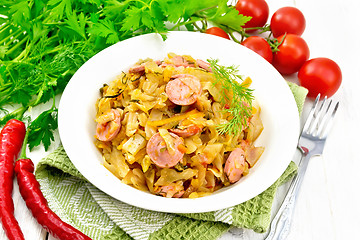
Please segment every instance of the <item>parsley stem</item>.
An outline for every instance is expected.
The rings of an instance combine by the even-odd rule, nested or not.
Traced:
[[[29,39],[29,36],[27,36],[24,38],[16,44],[12,48],[8,50],[6,54],[9,55],[24,43]]]
[[[200,20],[196,18],[194,19],[193,17],[191,20],[183,22],[180,22],[178,23],[169,30],[171,31],[175,30],[182,26],[189,24],[192,24],[197,22],[198,21]]]
[[[0,105],[1,107],[2,103],[6,103],[8,98],[9,92],[10,94],[13,90],[12,85],[10,82],[9,84],[3,85],[0,89],[1,94],[0,101]]]
[[[18,119],[19,120],[23,117],[24,113],[28,110],[29,106],[24,107],[24,106],[21,107],[15,110],[1,118],[0,119],[0,124],[1,124],[12,118]]]
[[[6,43],[5,42],[12,38],[14,39],[18,39],[19,35],[20,37],[22,33],[23,35],[23,31],[20,29],[14,32],[15,33],[10,34],[6,37],[0,41],[0,44]]]
[[[14,57],[14,62],[17,62],[18,61],[26,55],[28,55],[25,53],[29,52],[27,50],[27,46],[15,59]]]
[[[0,98],[0,106],[4,106],[3,105],[8,103],[8,101],[10,98],[9,93],[13,92],[12,91],[8,91],[8,93],[5,93],[3,97]]]
[[[28,53],[29,54],[31,50],[33,45],[37,43],[31,42],[30,43],[30,44],[26,46],[22,52],[15,58],[14,57],[13,62],[18,62],[22,59],[26,58],[29,60],[38,59],[39,57],[40,56],[35,56],[31,58],[28,57]],[[42,56],[44,56],[47,54],[53,53],[59,51],[60,48],[61,50],[61,47],[55,47],[57,48],[52,48],[48,51],[42,53]],[[53,39],[55,39],[59,37],[56,35],[51,37],[47,40],[49,44]]]
[[[56,110],[57,108],[56,109],[56,104],[55,93],[53,88],[51,88],[52,97],[53,103],[52,104],[52,108],[50,109]]]
[[[195,12],[194,15],[198,16],[202,18],[206,18],[199,13],[201,13],[205,11],[207,11],[218,7],[218,5],[214,5],[214,6],[202,9]]]
[[[43,25],[48,26],[55,26],[67,24],[64,22],[44,22]]]
[[[151,9],[151,6],[146,3],[146,2],[139,0],[131,0],[128,2],[134,1],[132,2],[137,2],[141,3],[149,9]]]
[[[10,26],[7,22],[3,24],[0,28],[0,33],[1,33],[6,30],[10,27]]]
[[[4,83],[6,84],[2,84],[0,90],[0,92],[6,91],[5,90],[10,88],[12,85],[12,83]]]

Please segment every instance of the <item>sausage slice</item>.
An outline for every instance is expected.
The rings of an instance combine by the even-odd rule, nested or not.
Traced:
[[[245,158],[245,154],[244,150],[240,148],[235,148],[230,154],[225,164],[224,170],[229,179],[230,183],[234,183],[238,181],[241,177],[245,169],[245,163],[246,165]]]
[[[210,63],[204,61],[200,59],[197,59],[196,62],[197,65],[201,68],[209,72],[212,72],[212,70],[210,66]]]
[[[190,105],[196,102],[201,93],[202,89],[200,81],[198,78],[192,75],[186,74],[181,74],[173,76],[174,80],[170,81],[167,83],[165,91],[170,101],[178,105]]]
[[[96,133],[96,137],[101,141],[110,141],[115,138],[118,133],[119,133],[121,126],[121,117],[120,112],[116,109],[110,109],[112,110],[108,113],[110,120],[107,122],[103,123],[99,123],[97,124]]]
[[[158,166],[162,168],[169,168],[175,166],[183,157],[184,153],[179,150],[178,147],[179,145],[184,144],[183,139],[173,133],[170,133],[170,134],[174,141],[175,152],[171,155],[167,149],[166,144],[164,140],[160,135],[160,133],[155,133],[149,140],[146,147],[146,151],[152,161]]]
[[[202,128],[196,125],[192,124],[193,125],[189,125],[187,128],[183,129],[177,129],[179,128],[172,129],[168,129],[173,133],[174,133],[179,136],[184,138],[196,135],[197,133],[201,132]]]

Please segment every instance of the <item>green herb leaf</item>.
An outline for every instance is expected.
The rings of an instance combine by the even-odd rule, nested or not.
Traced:
[[[86,21],[85,17],[83,13],[81,13],[78,15],[77,16],[75,12],[71,12],[73,13],[68,13],[67,16],[68,19],[65,19],[65,23],[67,23],[67,27],[70,29],[71,29],[76,33],[80,35],[83,39],[86,39],[85,30]]]
[[[211,10],[215,10],[216,13],[216,8],[224,2],[228,2],[225,0],[214,0],[200,1],[186,0],[185,2],[184,0],[185,10],[185,18],[194,15],[204,14],[207,16],[209,16],[210,12],[214,12]]]
[[[30,32],[31,40],[35,42],[41,38],[47,35],[49,31],[47,27],[46,27],[40,22],[35,22],[32,26],[32,31]]]
[[[10,99],[9,100],[14,103],[19,103],[23,105],[24,106],[31,100],[32,96],[29,92],[24,89],[20,88],[18,88],[13,91]]]
[[[42,143],[43,144],[46,151],[47,151],[52,141],[54,141],[54,132],[57,128],[58,127],[57,122],[57,109],[51,109],[46,111],[42,113],[30,124],[29,129],[28,141],[29,149],[31,150]]]
[[[131,1],[128,1],[130,0],[120,2],[116,0],[107,0],[109,1],[105,1],[103,13],[106,17],[115,23],[120,22],[124,19],[124,15],[123,13],[129,6]]]
[[[251,19],[251,17],[245,16],[244,16],[237,11],[234,7],[227,7],[229,8],[224,8],[224,11],[219,11],[220,14],[216,15],[215,17],[210,20],[212,20],[218,24],[223,25],[237,31],[242,31],[241,27],[247,22]]]
[[[63,18],[64,13],[71,13],[72,11],[72,0],[50,0],[48,3],[48,4],[50,8],[50,13],[48,13],[49,20],[50,19],[55,20],[59,20]]]
[[[176,23],[181,20],[185,12],[185,7],[186,1],[178,0],[165,0],[161,1],[158,1],[158,3],[162,11],[164,16],[167,16],[167,20],[172,23]]]
[[[223,66],[218,64],[218,60],[208,59],[208,61],[212,70],[216,80],[214,84],[220,84],[222,89],[222,104],[229,104],[229,107],[224,110],[226,112],[230,115],[228,122],[220,125],[217,128],[220,134],[237,135],[241,131],[244,126],[247,126],[247,121],[251,116],[252,106],[252,102],[254,98],[252,94],[253,90],[239,83],[243,81],[242,76],[238,74],[238,68],[235,66]]]
[[[11,6],[10,8],[9,15],[11,16],[12,20],[15,25],[20,25],[24,23],[29,21],[31,15],[29,5],[30,4],[26,1],[19,1]]]
[[[2,46],[4,45],[0,46],[0,58],[4,58],[6,54],[7,50],[8,52],[8,47],[6,46]]]
[[[105,20],[99,20],[99,22],[93,24],[91,28],[89,29],[89,33],[95,35],[105,38],[107,44],[113,44],[119,41],[119,38],[117,30],[116,30],[113,22],[108,19],[103,19]]]

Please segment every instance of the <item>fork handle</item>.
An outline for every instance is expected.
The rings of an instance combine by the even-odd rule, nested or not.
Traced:
[[[294,207],[298,196],[299,190],[304,178],[305,174],[311,155],[303,152],[303,156],[300,160],[297,174],[292,181],[290,185],[286,195],[277,213],[271,223],[269,233],[265,240],[285,240],[289,233],[290,228],[293,214]]]

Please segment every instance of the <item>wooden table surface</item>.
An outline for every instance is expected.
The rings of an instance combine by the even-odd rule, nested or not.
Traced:
[[[326,144],[323,156],[313,158],[309,165],[296,207],[292,227],[288,239],[292,240],[345,239],[354,239],[358,234],[358,229],[360,225],[360,207],[358,201],[360,178],[360,160],[357,154],[358,144],[360,116],[360,34],[358,28],[360,24],[360,0],[267,0],[270,10],[270,15],[279,8],[285,6],[295,6],[303,12],[307,21],[307,28],[302,36],[307,42],[310,49],[310,58],[319,57],[329,57],[338,63],[342,70],[343,76],[343,82],[338,92],[333,96],[333,100],[339,100],[341,105],[335,120],[333,128]],[[42,240],[47,238],[47,234],[35,221],[26,207],[15,182],[13,197],[15,206],[15,214],[27,240]],[[251,239],[263,239],[267,234],[257,234],[250,230],[238,229],[232,229],[221,237],[222,240],[241,239],[246,240]],[[285,195],[287,185],[283,185],[278,191],[274,204],[275,212]],[[41,148],[27,154],[35,161],[47,155]],[[298,78],[295,75],[284,77],[288,80],[296,82]],[[307,112],[312,102],[307,100],[304,111]],[[7,239],[0,227],[0,240]],[[41,109],[34,108],[32,114],[37,115]],[[298,159],[300,155],[296,154],[294,161]],[[50,240],[55,239],[50,236]]]

